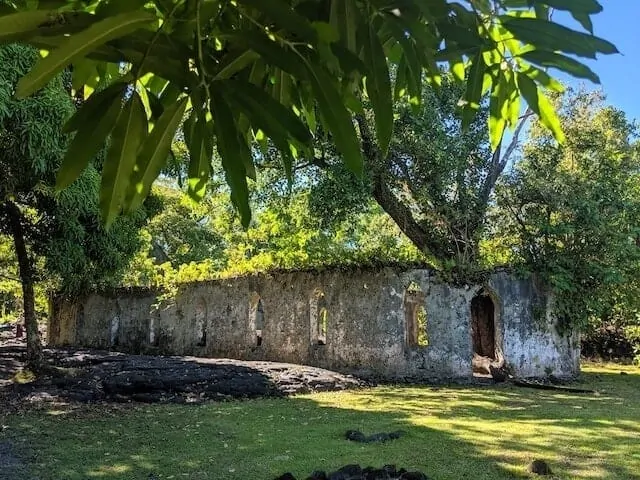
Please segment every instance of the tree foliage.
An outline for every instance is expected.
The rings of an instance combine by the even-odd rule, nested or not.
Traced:
[[[440,82],[439,62],[445,62],[464,85],[463,123],[468,126],[485,93],[491,94],[489,124],[491,143],[496,148],[506,127],[515,127],[523,98],[558,141],[563,139],[559,121],[544,91],[558,85],[543,68],[550,67],[597,82],[597,75],[574,58],[616,53],[614,45],[593,35],[591,17],[603,9],[596,0],[470,0],[465,2],[408,0],[398,2],[387,0],[160,0],[149,1],[87,0],[20,1],[6,0],[0,16],[0,43],[23,41],[50,52],[19,82],[16,94],[22,98],[37,92],[68,65],[73,65],[73,86],[86,98],[99,81],[112,86],[91,96],[65,127],[76,134],[58,179],[60,186],[69,184],[83,170],[106,137],[112,135],[100,188],[101,210],[106,223],[110,225],[121,210],[134,211],[167,160],[170,141],[184,112],[188,111],[184,133],[190,154],[189,193],[199,199],[211,173],[210,162],[215,145],[220,155],[233,202],[246,226],[250,218],[248,178],[256,176],[252,148],[268,137],[281,153],[284,172],[290,177],[294,159],[313,156],[313,132],[318,121],[329,131],[345,165],[358,175],[363,171],[363,157],[352,115],[360,111],[363,99],[373,107],[375,136],[383,157],[388,152],[393,132],[393,99],[402,97],[419,104],[424,78],[437,86]],[[570,12],[580,25],[576,31],[549,20],[549,7]],[[390,64],[398,71],[393,86],[389,78]]]
[[[421,254],[401,232],[390,217],[368,198],[360,207],[360,212],[341,222],[325,225],[310,207],[309,183],[298,181],[293,191],[280,188],[279,182],[271,182],[275,177],[267,174],[252,192],[254,216],[249,228],[243,228],[236,213],[225,199],[226,187],[219,185],[204,201],[196,203],[183,191],[167,187],[155,187],[147,203],[155,203],[163,209],[142,229],[143,245],[133,260],[123,280],[126,285],[173,286],[183,282],[199,281],[278,269],[321,268],[328,265],[375,264],[395,262],[413,263],[425,260]]]
[[[318,142],[315,150],[319,152],[315,164],[328,171],[312,188],[312,207],[325,221],[342,220],[360,211],[362,203],[374,199],[418,249],[428,256],[434,266],[467,277],[478,264],[478,243],[482,237],[486,213],[494,187],[516,147],[520,132],[529,114],[523,115],[508,146],[492,151],[486,125],[489,109],[489,101],[483,101],[477,115],[467,128],[463,128],[463,113],[457,104],[464,88],[444,73],[439,89],[425,84],[422,93],[423,97],[420,107],[401,101],[394,108],[394,133],[387,156],[382,153],[371,137],[373,118],[372,112],[366,108],[357,120],[365,158],[366,173],[363,181],[345,169],[340,161],[340,153],[331,145],[331,138]]]
[[[68,91],[65,87],[62,76],[57,76],[34,95],[24,100],[16,100],[13,95],[20,76],[28,72],[38,57],[38,51],[24,45],[13,44],[0,47],[0,168],[3,172],[0,182],[0,233],[12,236],[23,293],[24,312],[30,361],[37,365],[39,358],[39,343],[35,313],[34,284],[45,279],[50,288],[58,287],[62,292],[78,294],[90,288],[115,282],[130,257],[139,248],[138,231],[144,219],[144,212],[140,209],[135,216],[118,218],[108,232],[100,221],[98,205],[99,161],[94,161],[70,187],[59,193],[54,192],[55,176],[66,151],[69,139],[60,130],[60,125],[76,110]]]
[[[534,128],[523,152],[523,158],[499,190],[499,210],[493,218],[497,220],[495,233],[505,247],[509,247],[511,260],[523,264],[530,270],[537,273],[557,294],[557,310],[565,325],[584,326],[591,319],[602,321],[621,314],[637,322],[640,255],[640,148],[637,125],[627,119],[622,111],[604,104],[600,94],[574,93],[557,99],[568,140],[560,147],[542,130]]]

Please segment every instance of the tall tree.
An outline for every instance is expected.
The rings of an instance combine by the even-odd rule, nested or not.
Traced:
[[[35,312],[34,289],[35,276],[34,267],[34,256],[28,245],[28,239],[34,232],[28,225],[29,213],[21,206],[33,202],[43,187],[41,183],[42,175],[51,170],[51,165],[58,165],[65,151],[66,139],[59,130],[59,126],[73,113],[73,105],[63,87],[60,77],[55,78],[35,95],[23,101],[17,101],[13,98],[16,82],[31,68],[37,57],[37,52],[32,49],[14,45],[0,47],[0,168],[3,172],[0,188],[0,228],[12,237],[19,266],[18,270],[23,292],[23,310],[26,328],[28,361],[35,366],[41,363],[41,347]]]
[[[67,66],[73,63],[74,87],[86,95],[100,78],[112,85],[87,101],[68,128],[79,131],[59,177],[61,187],[70,184],[90,161],[91,153],[111,134],[110,152],[105,165],[100,195],[102,216],[109,225],[121,210],[132,211],[141,203],[167,159],[170,144],[188,103],[191,107],[184,132],[190,154],[189,191],[199,199],[208,178],[215,136],[233,201],[245,225],[250,221],[248,178],[255,175],[251,146],[268,136],[281,153],[285,172],[289,175],[294,157],[311,157],[316,119],[329,131],[347,168],[361,175],[364,161],[352,115],[360,110],[359,96],[371,100],[378,149],[386,157],[393,133],[393,91],[418,103],[423,79],[440,82],[439,62],[447,62],[459,81],[465,84],[463,122],[468,125],[485,93],[491,91],[490,138],[495,149],[506,127],[516,128],[521,96],[560,142],[563,138],[559,121],[543,90],[554,82],[542,68],[553,67],[575,76],[598,81],[597,75],[574,58],[616,53],[615,45],[593,35],[592,16],[603,9],[597,0],[566,1],[550,0],[471,0],[460,2],[445,0],[407,0],[400,2],[381,0],[160,0],[138,1],[98,0],[87,2],[72,0],[39,1],[5,0],[0,16],[0,43],[23,41],[50,52],[18,84],[16,95],[24,97],[36,92]],[[549,7],[570,12],[580,25],[576,31],[549,20]],[[389,81],[389,64],[398,65],[395,86]]]
[[[55,193],[55,171],[59,168],[69,141],[59,128],[76,110],[61,76],[55,77],[33,96],[23,100],[15,100],[14,93],[18,79],[29,70],[38,57],[38,52],[33,48],[16,44],[0,46],[0,170],[4,173],[0,179],[0,231],[12,237],[23,291],[24,314],[27,337],[27,359],[30,366],[37,369],[42,363],[41,345],[35,311],[34,283],[43,277],[55,282],[64,292],[77,293],[97,284],[106,283],[115,278],[138,247],[138,231],[145,214],[140,210],[134,216],[119,219],[107,233],[99,219],[97,197],[100,174],[92,164],[75,183],[61,193]],[[37,259],[44,259],[44,270],[37,268]]]
[[[624,113],[603,103],[603,97],[597,93],[573,92],[558,99],[568,141],[559,147],[547,133],[534,127],[523,151],[523,158],[498,191],[499,209],[493,217],[498,221],[494,233],[509,250],[511,259],[540,275],[557,294],[556,310],[565,325],[584,326],[590,318],[605,318],[622,303],[628,311],[638,311],[637,287],[640,276],[640,139],[637,125],[627,119]]]
[[[394,134],[391,140],[388,156],[382,152],[372,134],[374,121],[372,111],[366,107],[357,119],[367,172],[364,183],[341,165],[339,152],[332,146],[330,136],[315,149],[320,152],[314,163],[329,170],[313,187],[312,205],[320,216],[328,220],[342,219],[359,211],[363,202],[372,197],[393,220],[414,245],[440,267],[463,274],[478,264],[478,243],[482,235],[486,213],[495,185],[515,150],[520,134],[530,113],[526,112],[519,119],[515,133],[504,148],[498,147],[492,153],[486,124],[489,107],[488,102],[483,102],[478,115],[467,128],[463,128],[463,112],[458,104],[464,89],[448,75],[443,74],[442,84],[437,88],[425,84],[421,106],[400,101],[395,108]]]

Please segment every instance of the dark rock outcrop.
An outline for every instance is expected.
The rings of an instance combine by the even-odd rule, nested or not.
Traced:
[[[381,468],[368,467],[364,468],[356,464],[349,464],[333,472],[327,473],[320,471],[315,471],[308,477],[304,480],[430,480],[424,473],[415,471],[411,472],[403,468],[397,470],[395,465],[386,465]],[[297,480],[291,473],[287,472],[274,480]]]
[[[551,468],[549,466],[544,460],[536,459],[530,463],[527,469],[529,473],[546,476],[552,474]]]
[[[23,384],[14,384],[8,379],[3,392],[17,401],[52,401],[92,403],[101,401],[163,403],[197,403],[208,400],[222,400],[234,398],[274,397],[297,393],[339,390],[362,387],[367,384],[354,377],[314,367],[262,361],[258,362],[192,357],[172,357],[133,355],[102,351],[62,349],[46,349],[50,373],[39,377],[34,382]],[[23,353],[18,348],[15,352],[17,366]],[[3,358],[9,368],[10,358]]]
[[[362,432],[355,430],[348,430],[345,434],[345,438],[351,441],[363,443],[374,443],[378,442],[382,443],[391,440],[397,439],[401,437],[405,433],[400,430],[392,432],[387,433],[383,432],[373,434],[369,436],[364,435]]]

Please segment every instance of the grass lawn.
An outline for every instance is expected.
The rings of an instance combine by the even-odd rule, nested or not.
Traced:
[[[159,406],[88,407],[71,412],[33,412],[1,419],[0,442],[8,440],[14,444],[31,470],[24,478],[44,480],[127,479],[146,480],[151,472],[161,479],[269,480],[287,470],[304,479],[313,469],[333,469],[348,463],[377,466],[390,463],[410,469],[419,469],[435,480],[491,480],[527,478],[526,465],[536,457],[549,461],[557,479],[640,479],[640,368],[615,365],[585,365],[581,385],[601,391],[598,395],[575,394],[510,387],[380,387],[365,391],[307,395],[290,398],[217,403],[200,406],[179,405]],[[403,429],[407,435],[386,444],[357,444],[342,439],[346,429],[359,429],[366,434]]]

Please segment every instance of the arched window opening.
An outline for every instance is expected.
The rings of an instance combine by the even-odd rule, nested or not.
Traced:
[[[471,302],[471,323],[473,347],[474,353],[482,357],[486,357],[493,360],[497,359],[496,348],[496,333],[495,318],[496,310],[495,305],[488,291],[483,288],[473,298]]]
[[[121,309],[119,305],[116,306],[116,311],[110,322],[110,347],[117,347],[119,344],[120,329],[121,315]]]
[[[324,306],[320,311],[318,317],[318,342],[317,340],[318,345],[326,345],[327,337],[327,331],[328,311]]]
[[[255,332],[255,344],[259,347],[263,345],[263,333],[265,322],[264,308],[263,303],[258,293],[254,292],[251,297],[250,302],[250,324],[252,325]]]
[[[152,346],[157,346],[157,342],[158,338],[156,332],[156,318],[154,314],[152,314],[149,321],[149,344]]]
[[[318,345],[322,346],[327,344],[328,318],[329,320],[327,305],[324,293],[317,289],[310,302],[310,321],[311,343],[313,345]]]
[[[419,285],[412,281],[405,291],[404,301],[406,340],[407,345],[414,347],[427,347],[429,344],[427,314],[425,306],[426,298],[424,293]]]
[[[201,347],[205,347],[207,344],[207,324],[206,320],[207,312],[206,305],[203,299],[200,299],[196,305],[195,312],[195,322],[196,346]]]

